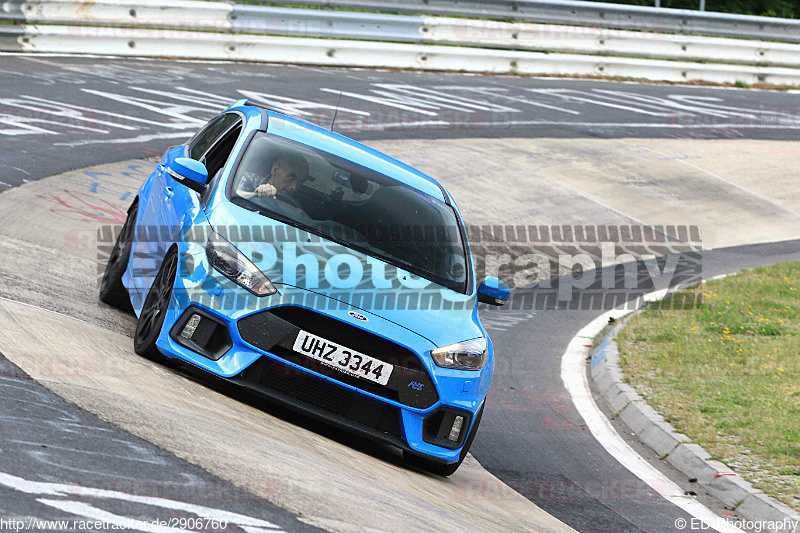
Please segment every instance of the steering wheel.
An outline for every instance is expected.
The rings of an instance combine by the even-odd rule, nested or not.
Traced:
[[[301,205],[291,196],[282,192],[278,192],[275,197],[278,200],[288,204],[298,209],[302,209]]]

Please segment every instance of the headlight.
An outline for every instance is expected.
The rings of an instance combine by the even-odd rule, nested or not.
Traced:
[[[483,368],[486,362],[487,356],[487,342],[485,338],[478,338],[438,348],[431,351],[431,354],[436,364],[441,367],[465,370],[479,370]]]
[[[207,257],[212,266],[223,275],[257,296],[266,296],[276,293],[277,290],[266,276],[232,244],[216,233],[211,233],[206,248]]]

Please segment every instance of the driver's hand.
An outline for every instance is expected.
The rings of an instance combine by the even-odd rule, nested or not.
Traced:
[[[259,197],[271,197],[276,198],[277,190],[275,186],[267,183],[265,183],[258,186],[255,190],[256,195]]]

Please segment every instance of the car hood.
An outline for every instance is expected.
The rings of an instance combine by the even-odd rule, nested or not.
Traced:
[[[363,312],[366,318],[377,316],[423,337],[436,346],[442,346],[486,335],[477,317],[476,294],[464,295],[412,275],[385,262],[282,222],[245,209],[229,202],[224,202],[217,205],[208,217],[213,229],[241,251],[268,277],[280,292],[296,293],[298,289],[347,304],[347,309]],[[341,304],[327,305],[331,308],[342,308]]]

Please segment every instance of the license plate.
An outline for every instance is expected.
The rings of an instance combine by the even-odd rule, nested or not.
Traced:
[[[368,380],[382,385],[386,385],[393,370],[393,365],[364,354],[360,353],[328,340],[301,330],[294,343],[293,350],[319,361],[323,364],[346,374]]]

